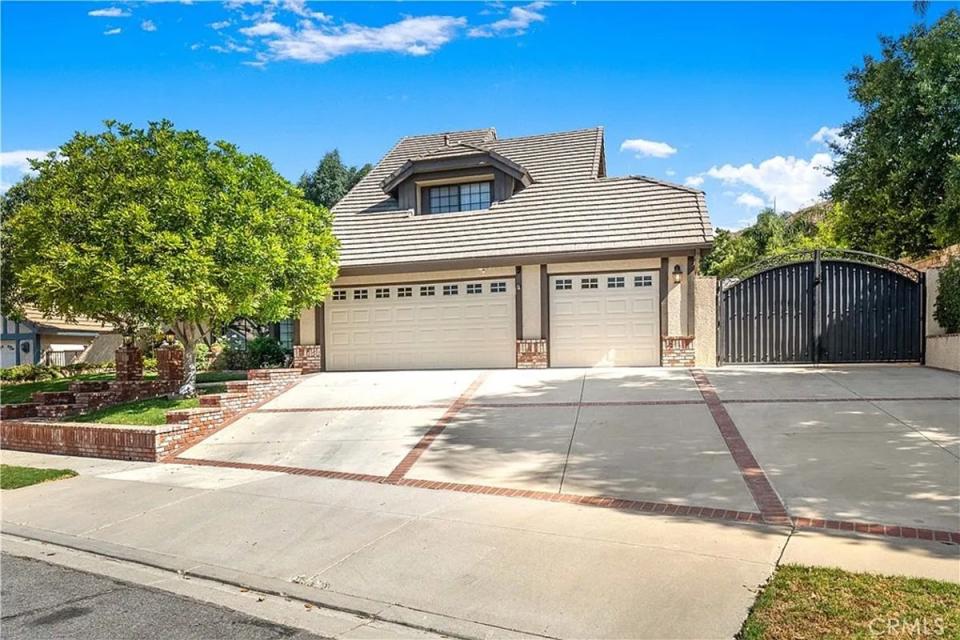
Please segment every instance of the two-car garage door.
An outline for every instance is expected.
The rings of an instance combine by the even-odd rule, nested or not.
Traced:
[[[497,279],[390,284],[337,288],[325,307],[327,354],[326,361],[328,370],[467,368],[507,368],[515,366],[516,313],[514,277]]]

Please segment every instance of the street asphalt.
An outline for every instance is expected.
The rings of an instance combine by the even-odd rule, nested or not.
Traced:
[[[268,640],[284,638],[305,640],[319,637],[306,632],[265,621],[230,610],[157,590],[34,560],[2,554],[0,560],[2,583],[0,634],[5,640],[89,639],[98,640],[135,638],[139,640],[175,638],[179,640],[223,638],[242,640]]]

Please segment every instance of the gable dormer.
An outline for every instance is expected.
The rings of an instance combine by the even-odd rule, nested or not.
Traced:
[[[406,161],[380,183],[383,191],[397,200],[400,209],[412,210],[418,215],[484,210],[496,202],[503,201],[533,183],[530,173],[523,167],[489,148],[463,142],[452,143],[446,138],[444,146]]]

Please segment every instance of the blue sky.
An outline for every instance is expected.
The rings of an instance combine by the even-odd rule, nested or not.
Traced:
[[[339,148],[347,163],[375,162],[401,135],[492,126],[504,137],[604,125],[609,175],[642,174],[703,188],[716,226],[732,228],[748,223],[763,204],[791,210],[812,200],[830,183],[823,170],[832,160],[824,143],[854,112],[843,76],[867,54],[879,52],[878,35],[900,35],[918,20],[911,3],[498,3],[312,3],[307,2],[122,2],[106,3],[2,2],[2,26],[2,174],[4,189],[20,176],[31,153],[55,148],[77,130],[96,131],[107,118],[140,124],[163,118],[268,157],[280,173],[294,180],[330,149]],[[929,23],[955,4],[932,3],[925,19]]]

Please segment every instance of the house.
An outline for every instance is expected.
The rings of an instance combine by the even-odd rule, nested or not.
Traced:
[[[78,361],[95,362],[105,362],[113,359],[115,350],[120,344],[120,338],[111,328],[91,319],[81,318],[71,321],[62,318],[45,316],[36,308],[28,306],[24,310],[24,316],[20,321],[0,316],[2,332],[0,336],[0,367],[5,368],[26,364],[40,364],[65,365]]]
[[[310,370],[682,365],[692,364],[695,350],[694,277],[701,254],[710,248],[714,238],[702,191],[641,176],[607,177],[603,129],[599,128],[502,139],[493,128],[405,137],[334,208],[334,231],[340,242],[341,268],[330,298],[323,305],[305,311],[295,323],[295,362]]]

